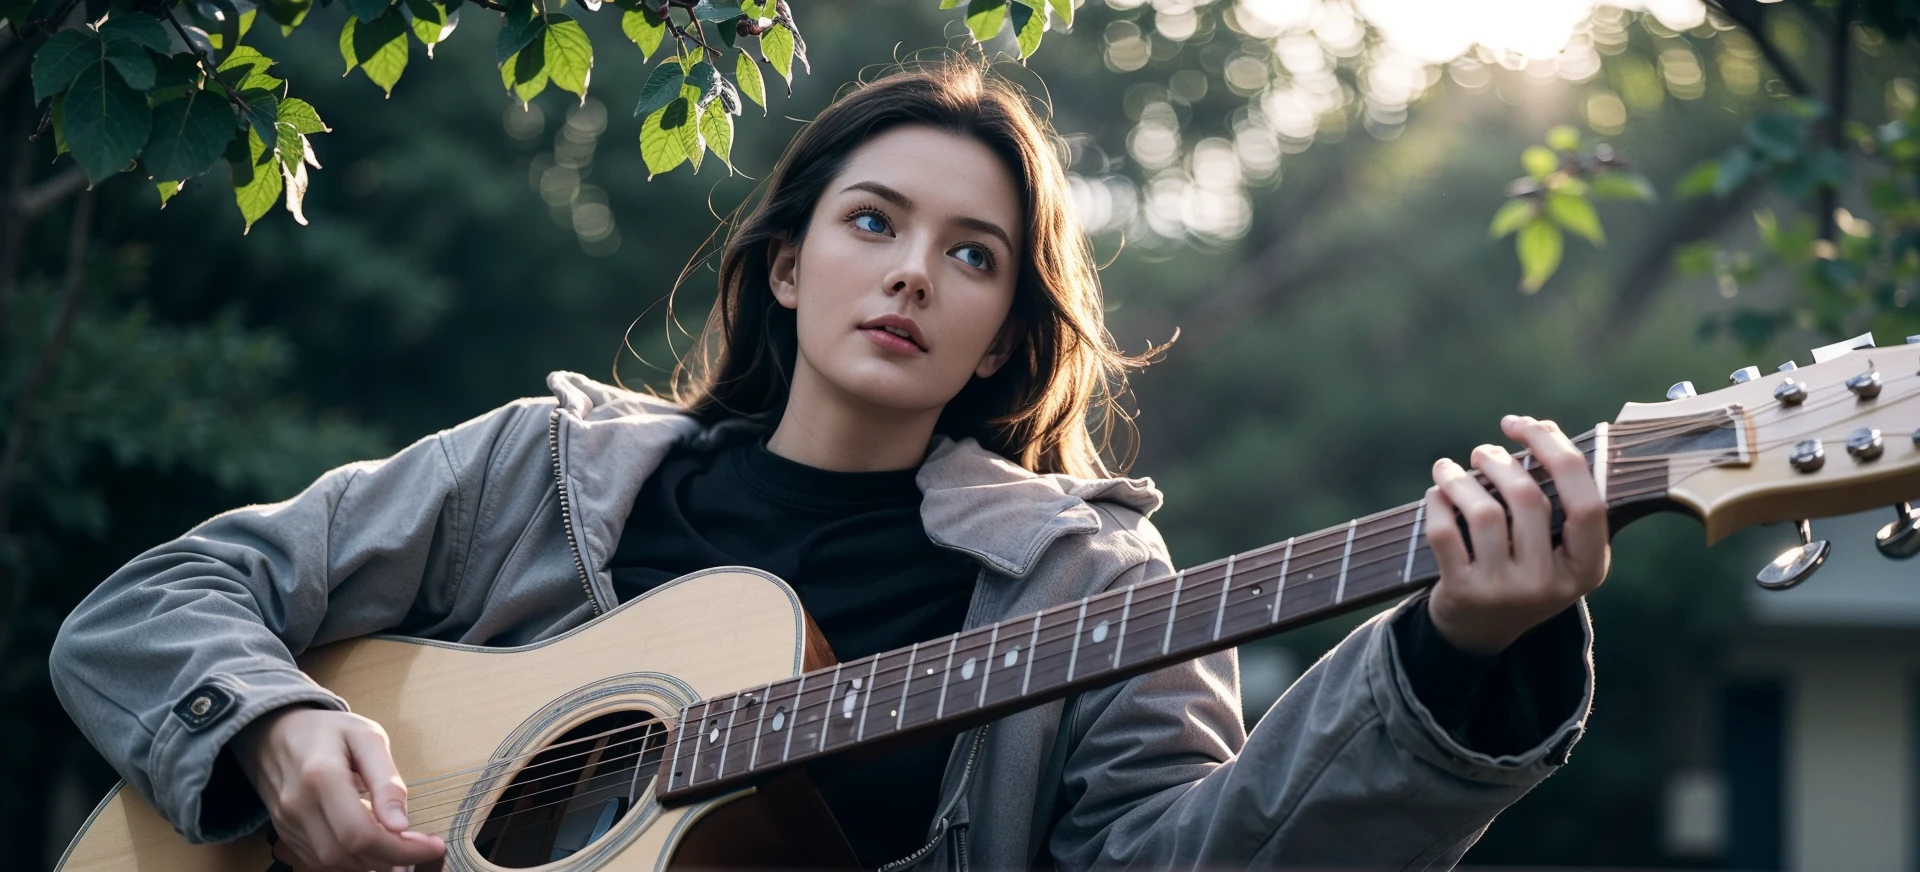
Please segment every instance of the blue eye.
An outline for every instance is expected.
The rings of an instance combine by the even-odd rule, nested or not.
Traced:
[[[884,233],[888,229],[885,219],[877,213],[871,212],[862,212],[855,215],[851,219],[855,227],[871,233]]]
[[[975,245],[967,245],[955,250],[955,256],[968,265],[980,269],[986,269],[991,267],[993,262],[990,254],[985,248]]]

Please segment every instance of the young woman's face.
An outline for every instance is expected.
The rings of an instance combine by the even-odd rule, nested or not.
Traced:
[[[1013,299],[1024,228],[1022,200],[1014,175],[980,142],[922,126],[907,126],[875,136],[851,154],[843,171],[824,188],[800,245],[775,242],[769,280],[778,303],[796,311],[799,349],[794,380],[864,405],[897,412],[938,412],[974,377],[990,376],[1011,354],[1003,329]]]

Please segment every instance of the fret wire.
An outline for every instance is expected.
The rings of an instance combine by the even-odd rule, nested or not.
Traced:
[[[840,675],[844,664],[835,664],[833,678],[823,702],[823,708],[818,745],[816,751],[823,752],[832,726],[834,695],[840,690]]]
[[[1296,537],[1288,539],[1285,544],[1285,552],[1282,559],[1278,579],[1275,584],[1276,588],[1272,608],[1272,622],[1278,622],[1281,617],[1281,607],[1286,587],[1286,578],[1291,559]]]
[[[903,728],[908,698],[908,690],[911,684],[917,651],[921,643],[915,642],[910,650],[905,675],[901,683],[901,697],[895,717],[897,731]]]
[[[1212,637],[1216,642],[1220,637],[1227,601],[1232,588],[1232,579],[1234,564],[1234,557],[1230,555],[1227,561],[1226,570],[1223,580],[1220,601],[1216,608],[1216,616],[1213,629]]]
[[[684,755],[685,738],[692,708],[692,704],[681,709],[680,720],[673,764],[675,771],[669,778],[670,786],[679,774],[679,765]]]
[[[1122,606],[1121,614],[1111,668],[1117,669],[1120,664],[1121,655],[1124,648],[1124,641],[1130,616],[1131,605],[1135,589],[1139,585],[1131,585],[1126,588]]]
[[[984,707],[989,680],[996,651],[998,633],[1001,623],[995,623],[992,628],[986,654],[982,661],[981,686],[976,707]]]
[[[1082,599],[1080,604],[1079,613],[1074,634],[1069,649],[1069,662],[1066,677],[1067,682],[1072,682],[1077,662],[1077,654],[1087,609],[1090,599]]]
[[[947,689],[950,682],[954,654],[960,635],[955,633],[950,644],[943,673],[941,689],[937,706],[935,720],[944,717],[944,703],[947,696]]]
[[[1411,581],[1411,573],[1421,530],[1421,525],[1424,518],[1425,503],[1423,500],[1417,509],[1409,538],[1407,554],[1404,568],[1402,573],[1404,581]]]
[[[1347,534],[1341,564],[1340,574],[1334,601],[1336,605],[1344,602],[1345,588],[1354,539],[1357,529],[1357,520],[1351,520],[1348,525]]]
[[[1185,571],[1181,571],[1176,574],[1172,594],[1172,600],[1169,606],[1165,633],[1163,637],[1162,650],[1163,655],[1169,652],[1172,634],[1179,601],[1179,595],[1185,576]]]
[[[865,691],[865,703],[860,703],[861,713],[856,731],[855,742],[864,740],[864,729],[873,698],[873,693],[878,664],[882,655],[876,654],[873,658],[873,665],[870,670]]]
[[[1045,612],[1036,612],[1034,619],[1034,626],[1028,647],[1028,653],[1022,683],[1021,695],[1023,696],[1027,694],[1034,662],[1037,658],[1038,636],[1042,618]]]
[[[789,761],[792,748],[793,736],[798,730],[800,722],[800,701],[804,692],[807,674],[803,673],[794,695],[793,710],[789,718],[786,730],[787,734],[783,748],[782,763]]]
[[[688,774],[688,781],[690,785],[698,780],[698,767],[705,733],[704,724],[696,724],[696,729],[693,760],[690,764]],[[699,721],[704,722],[711,710],[711,700],[705,700],[698,703],[704,707]]]
[[[757,768],[757,752],[764,735],[766,719],[766,713],[771,706],[770,704],[774,682],[769,682],[763,690],[760,699],[760,713],[750,754],[748,769],[750,771]]]

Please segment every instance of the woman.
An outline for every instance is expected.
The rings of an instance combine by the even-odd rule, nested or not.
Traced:
[[[291,658],[311,646],[380,631],[492,646],[526,644],[565,632],[677,575],[718,564],[754,564],[790,581],[843,661],[1171,573],[1164,545],[1146,518],[1161,499],[1148,480],[1111,478],[1089,431],[1132,359],[1111,347],[1089,249],[1072,216],[1055,140],[1016,89],[966,63],[884,77],[845,96],[798,134],[725,249],[703,354],[682,366],[673,404],[558,372],[548,380],[555,398],[518,401],[379,461],[338,468],[289,501],[228,512],[135,559],[99,587],[64,624],[51,664],[60,699],[107,758],[190,839],[226,840],[273,821],[282,853],[312,869],[365,870],[428,862],[445,846],[408,828],[404,785],[378,728],[301,674]],[[1531,476],[1493,445],[1472,455],[1512,514],[1455,462],[1439,462],[1428,516],[1466,518],[1428,531],[1444,577],[1433,590],[1366,624],[1312,668],[1247,737],[1242,728],[1233,653],[1203,657],[866,762],[824,761],[811,772],[865,867],[930,868],[1139,865],[1448,866],[1498,813],[1563,761],[1591,698],[1584,596],[1605,577],[1605,511],[1580,454],[1551,423],[1509,416],[1501,426],[1552,471],[1566,517],[1562,546],[1549,540],[1549,504]]]

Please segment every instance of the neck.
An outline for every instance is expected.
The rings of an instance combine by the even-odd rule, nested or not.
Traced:
[[[844,472],[889,471],[915,468],[922,462],[942,409],[900,411],[875,406],[830,385],[803,362],[797,367],[786,408],[768,443],[768,449],[780,457],[820,469]]]

